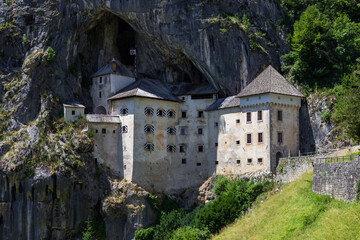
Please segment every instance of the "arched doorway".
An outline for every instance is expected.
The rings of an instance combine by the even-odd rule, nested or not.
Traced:
[[[99,106],[95,108],[95,114],[101,114],[106,115],[106,111],[105,107],[101,106]]]
[[[282,153],[281,152],[277,152],[276,155],[276,162],[275,169],[276,169],[279,163],[280,159],[281,157],[282,159]]]

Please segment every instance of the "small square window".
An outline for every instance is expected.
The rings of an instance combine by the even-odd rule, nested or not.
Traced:
[[[218,127],[218,122],[215,122],[215,127]]]
[[[247,134],[247,144],[251,144],[252,142],[251,134]]]
[[[116,132],[116,130],[113,130],[114,135]]]
[[[181,116],[183,117],[181,118],[186,118],[187,116],[187,112],[186,111],[182,111]]]
[[[237,140],[236,143],[238,145],[240,145],[240,140]]]
[[[236,119],[236,124],[240,124],[240,119]]]
[[[247,158],[247,163],[250,164],[252,164],[252,159],[250,157],[248,160]]]
[[[106,134],[106,129],[104,127],[102,130],[102,134]]]
[[[239,164],[242,162],[240,160],[236,160],[236,163]]]
[[[122,126],[122,131],[123,133],[127,133],[128,131],[128,126]]]
[[[218,145],[217,141],[215,144],[215,147],[219,146]]]
[[[197,166],[201,166],[201,163],[197,163]]]
[[[203,152],[204,150],[204,149],[203,145],[199,145],[198,148],[198,152]]]
[[[185,101],[185,97],[182,97],[182,100]]]
[[[262,158],[258,158],[258,164],[262,164],[263,163],[263,159]]]
[[[182,164],[186,164],[186,162],[187,162],[185,158],[182,159]]]
[[[186,135],[186,128],[180,128],[180,135]]]
[[[75,115],[75,110],[72,110],[72,115]]]
[[[203,118],[204,116],[204,112],[202,111],[198,111],[198,118]]]
[[[98,129],[97,130],[96,128],[95,133],[98,133]]]
[[[182,153],[186,152],[186,146],[184,145],[180,145],[179,151]]]
[[[198,128],[198,133],[199,135],[203,135],[203,128]]]
[[[215,164],[218,165],[219,163],[219,161],[215,161]]]
[[[250,123],[251,121],[251,112],[247,112],[246,117],[247,123]]]

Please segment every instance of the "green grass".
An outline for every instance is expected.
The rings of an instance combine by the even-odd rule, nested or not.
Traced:
[[[360,203],[356,202],[352,203],[346,203],[331,199],[327,196],[322,196],[312,193],[312,173],[306,173],[299,180],[283,186],[280,192],[270,197],[261,204],[259,204],[251,211],[230,225],[217,235],[212,238],[216,240],[239,239],[360,239]]]

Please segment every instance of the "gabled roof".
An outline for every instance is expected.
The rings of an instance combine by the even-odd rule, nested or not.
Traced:
[[[64,103],[63,105],[64,107],[75,108],[85,108],[85,106],[81,104],[77,103]]]
[[[304,97],[304,95],[298,90],[289,82],[275,69],[270,65],[246,87],[236,96],[239,97],[243,97],[252,95],[256,95],[266,93],[274,93],[293,96]]]
[[[168,85],[170,90],[173,94],[177,96],[182,95],[197,95],[214,94],[219,92],[207,83],[180,83],[175,85],[170,84]]]
[[[121,123],[120,117],[119,116],[109,115],[93,114],[89,114],[85,116],[87,117],[86,118],[89,123],[114,123],[118,124]]]
[[[228,108],[235,107],[239,107],[240,105],[240,98],[238,98],[235,96],[229,96],[231,97],[223,98],[219,99],[216,101],[206,109],[206,111],[210,111],[215,110]]]
[[[124,76],[133,77],[134,77],[134,74],[123,64],[120,61],[116,60],[112,60],[111,62],[107,64],[102,67],[95,73],[90,76],[92,78],[108,74],[116,74]],[[116,70],[115,73],[112,69],[112,61],[115,61],[116,63]]]
[[[180,102],[181,100],[177,98],[177,97],[173,95],[165,84],[159,80],[149,79],[141,79],[136,81],[128,86],[122,89],[116,94],[108,99],[108,100],[112,100],[133,97],[141,97],[157,99],[164,100],[175,101]]]

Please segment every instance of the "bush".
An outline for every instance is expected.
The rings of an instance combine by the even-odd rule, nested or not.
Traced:
[[[170,239],[172,231],[180,227],[181,227],[181,220],[185,215],[185,211],[182,209],[178,210],[175,210],[169,213],[162,213],[161,219],[159,224],[155,227],[155,231],[153,239],[156,240],[163,240]]]
[[[321,115],[321,119],[324,121],[329,121],[331,116],[331,114],[330,110],[326,109],[328,110],[322,111]]]
[[[55,56],[56,56],[55,52],[52,47],[48,47],[47,50],[47,61],[53,61],[55,60]]]
[[[148,240],[153,239],[155,231],[155,227],[149,227],[151,228],[144,229],[140,229],[135,231],[135,240]]]
[[[172,237],[169,239],[174,240],[204,240],[208,239],[211,235],[211,233],[206,229],[204,230],[187,226],[187,227],[178,228],[177,230],[173,232]]]

